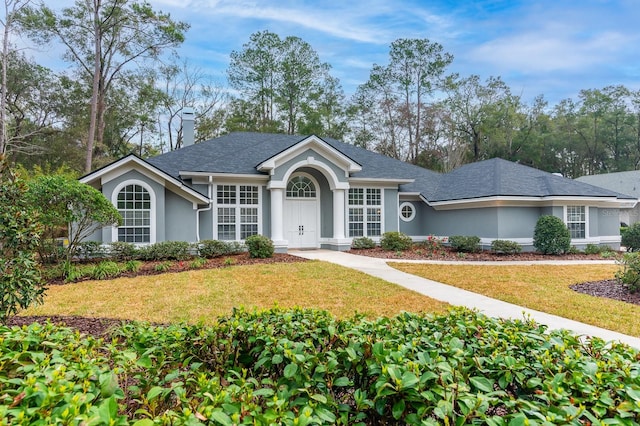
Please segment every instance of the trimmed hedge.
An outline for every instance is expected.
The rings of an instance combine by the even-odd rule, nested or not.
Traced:
[[[411,248],[413,244],[412,238],[403,233],[395,231],[390,232],[386,232],[382,235],[380,243],[381,247],[385,250],[396,251],[403,251],[407,250]]]
[[[352,246],[351,244],[352,249],[370,249],[375,248],[376,244],[374,240],[370,238],[366,237],[357,237],[359,238],[354,238],[352,241]]]
[[[535,249],[543,254],[563,254],[569,252],[571,248],[571,238],[570,233],[567,227],[564,223],[561,218],[550,215],[542,215],[537,222],[534,231],[533,245]]]
[[[494,240],[491,244],[491,250],[496,253],[507,254],[516,254],[521,252],[522,248],[517,242],[506,240]]]
[[[627,248],[627,251],[632,252],[636,252],[640,251],[640,222],[636,222],[636,223],[627,228],[621,236],[621,245]]]
[[[269,258],[273,257],[274,251],[274,246],[272,240],[265,236],[259,235],[253,235],[246,238],[245,243],[248,249],[249,255],[252,258]]]
[[[452,249],[458,252],[474,253],[480,251],[480,238],[476,236],[464,236],[456,235],[449,237],[449,243]]]

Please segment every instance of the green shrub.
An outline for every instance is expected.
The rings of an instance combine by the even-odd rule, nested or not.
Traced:
[[[533,244],[535,249],[541,253],[546,254],[552,254],[556,255],[566,253],[571,249],[571,241],[570,232],[562,220],[558,217],[550,215],[543,215],[538,220],[535,226]]]
[[[595,244],[587,244],[585,248],[584,249],[584,253],[587,254],[591,255],[596,254],[601,254],[606,252],[610,252],[612,251],[611,247],[607,246],[602,246]]]
[[[632,225],[626,229],[626,230],[621,236],[621,245],[626,247],[627,251],[631,252],[635,252],[640,251],[640,222],[637,222]]]
[[[457,235],[449,237],[449,243],[452,249],[458,252],[473,253],[480,250],[479,242],[480,244],[480,238],[476,236],[464,236]]]
[[[123,270],[127,272],[137,273],[140,269],[143,263],[137,260],[128,260],[124,265]]]
[[[117,263],[112,261],[102,261],[93,267],[91,275],[92,279],[100,280],[117,276],[121,273],[121,269]]]
[[[182,260],[189,259],[191,256],[190,250],[191,246],[188,242],[180,241],[165,241],[152,244],[138,249],[138,256],[143,260],[157,261],[168,260]]]
[[[616,273],[616,279],[632,293],[640,291],[640,253],[625,253],[618,262],[620,266],[619,270]]]
[[[170,262],[165,261],[159,263],[154,266],[154,270],[157,272],[166,272],[170,270],[172,266],[172,263]]]
[[[274,251],[274,246],[272,240],[267,237],[260,235],[253,235],[246,238],[245,243],[248,249],[249,255],[252,258],[269,258],[273,257]]]
[[[109,251],[110,255],[113,259],[123,261],[133,259],[137,254],[137,248],[133,243],[117,241],[110,243]]]
[[[207,259],[206,259],[202,257],[196,257],[191,261],[190,268],[194,269],[198,269],[204,267],[207,263]]]
[[[381,247],[385,250],[394,251],[404,251],[409,249],[413,246],[413,242],[411,238],[407,235],[403,233],[395,231],[385,232],[382,236],[380,242]]]
[[[197,245],[198,254],[202,257],[208,259],[214,258],[227,255],[237,254],[245,251],[245,247],[241,243],[234,241],[206,240],[202,240]]]
[[[521,252],[522,248],[517,242],[506,240],[494,240],[491,244],[491,249],[493,252],[507,254],[516,254]]]
[[[102,246],[100,242],[96,241],[84,241],[77,244],[73,254],[78,257],[84,259],[93,259],[103,257],[105,253]]]
[[[362,237],[354,238],[352,242],[351,248],[354,249],[370,249],[375,248],[376,244],[374,240],[368,237]]]

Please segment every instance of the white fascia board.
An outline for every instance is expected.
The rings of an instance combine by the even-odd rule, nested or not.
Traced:
[[[211,177],[215,181],[232,181],[236,182],[240,181],[244,182],[255,181],[268,181],[271,177],[268,175],[246,174],[220,173],[202,172],[196,172],[180,171],[179,174],[184,178],[198,179],[201,178],[207,178]]]
[[[582,197],[578,196],[562,197],[528,197],[506,196],[498,196],[473,199],[426,202],[437,210],[466,209],[489,207],[515,207],[538,206],[562,206],[570,204],[600,207],[621,208],[621,206],[626,204],[630,200],[623,200],[612,197]]]
[[[332,161],[339,166],[344,168],[349,173],[357,172],[362,170],[362,166],[342,153],[315,136],[310,136],[287,149],[261,163],[257,166],[257,170],[269,172],[273,170],[279,165],[288,161],[298,155],[305,150],[309,148],[313,148],[328,159]]]
[[[353,178],[349,178],[349,182],[360,186],[367,185],[383,185],[385,184],[395,186],[403,184],[413,183],[415,179],[404,179],[382,178],[355,178],[351,177]]]
[[[209,203],[209,199],[205,196],[185,185],[179,180],[139,158],[134,155],[129,155],[89,174],[79,179],[81,183],[89,184],[99,182],[101,185],[121,175],[118,169],[129,166],[128,170],[136,170],[158,183],[166,187],[169,186],[184,193],[191,202],[199,202],[205,204]]]
[[[409,200],[416,201],[414,200],[421,201],[425,201],[424,199],[419,192],[399,192],[398,195],[399,195],[399,199],[404,200]]]

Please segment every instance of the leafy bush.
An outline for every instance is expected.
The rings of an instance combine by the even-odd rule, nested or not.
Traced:
[[[100,242],[96,241],[84,241],[77,244],[74,254],[80,258],[87,259],[93,259],[99,257],[103,257],[105,253]]]
[[[507,254],[516,254],[521,252],[522,248],[517,242],[506,240],[494,240],[491,244],[491,249],[493,252]]]
[[[202,240],[197,244],[197,248],[199,256],[209,259],[228,255],[237,254],[245,251],[245,247],[241,243],[234,241],[206,240]]]
[[[472,253],[479,251],[480,249],[479,242],[480,244],[480,238],[476,236],[461,236],[458,235],[454,236],[449,236],[449,243],[452,249],[459,252]]]
[[[444,248],[445,238],[439,238],[432,235],[429,235],[424,242],[420,243],[428,252],[428,254],[432,255],[438,253],[442,253]]]
[[[624,234],[622,234],[621,243],[622,246],[626,247],[627,251],[631,252],[635,252],[640,251],[640,222],[636,222],[625,230]]]
[[[93,267],[91,275],[93,279],[99,280],[114,277],[120,274],[121,270],[119,266],[116,262],[110,261],[102,261]]]
[[[117,241],[110,243],[109,253],[113,259],[118,260],[130,260],[137,256],[137,248],[133,243]]]
[[[368,237],[364,237],[353,238],[351,248],[354,249],[370,249],[375,248],[376,244],[374,240]]]
[[[407,235],[403,233],[395,231],[385,232],[382,236],[380,242],[381,247],[385,250],[394,251],[404,251],[409,249],[413,246],[413,242],[411,238]]]
[[[190,264],[190,268],[194,269],[198,269],[204,267],[207,263],[207,259],[206,259],[202,257],[197,257],[193,259]]]
[[[126,261],[123,267],[123,270],[127,272],[137,273],[140,269],[143,263],[137,260],[129,260],[127,261]]]
[[[165,261],[159,263],[154,266],[154,270],[157,272],[161,272],[160,273],[169,271],[171,268],[173,263]]]
[[[633,293],[640,291],[640,254],[636,253],[626,253],[619,261],[620,268],[616,273],[616,279]]]
[[[274,246],[272,240],[267,237],[260,235],[253,235],[246,238],[245,243],[248,249],[249,255],[252,258],[269,258],[273,257],[274,251]]]
[[[8,424],[247,424],[428,424],[481,424],[496,425],[543,424],[635,424],[640,416],[637,351],[620,344],[580,338],[565,331],[550,331],[531,321],[491,318],[462,308],[437,316],[404,313],[392,318],[338,320],[323,311],[295,309],[289,310],[272,309],[258,312],[239,310],[217,320],[216,326],[124,324],[114,332],[114,339],[93,339],[50,324],[0,329],[0,381],[4,398],[0,399],[0,417]]]
[[[26,198],[27,188],[25,184],[14,176],[4,158],[3,153],[0,153],[0,324],[4,324],[9,317],[33,304],[42,302],[46,288],[42,282],[39,265],[36,259],[36,251],[39,244],[42,231],[38,213]]]
[[[571,241],[570,232],[562,220],[558,217],[550,215],[542,215],[537,222],[534,231],[533,245],[536,250],[544,254],[552,254],[556,255],[569,252],[571,245]]]
[[[190,258],[191,256],[190,250],[191,246],[188,242],[180,241],[166,241],[162,242],[158,242],[138,249],[138,256],[143,260],[159,261],[166,260],[184,260]]]

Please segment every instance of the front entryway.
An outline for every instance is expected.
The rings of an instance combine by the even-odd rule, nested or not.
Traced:
[[[316,185],[307,175],[300,174],[291,178],[287,186],[286,196],[284,204],[284,225],[285,237],[288,241],[288,248],[318,248],[318,226],[318,202],[319,196],[317,192]]]
[[[286,237],[289,243],[289,248],[314,248],[318,247],[317,230],[317,200],[287,200],[285,203],[285,223]]]

